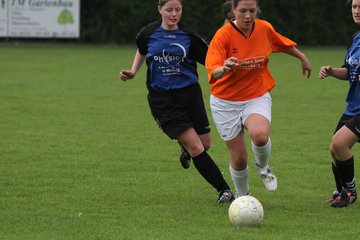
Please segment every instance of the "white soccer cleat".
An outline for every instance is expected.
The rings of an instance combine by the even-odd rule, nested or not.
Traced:
[[[275,175],[272,172],[270,168],[267,168],[266,170],[260,173],[260,175],[263,181],[265,188],[269,191],[275,191],[277,188],[277,179]]]

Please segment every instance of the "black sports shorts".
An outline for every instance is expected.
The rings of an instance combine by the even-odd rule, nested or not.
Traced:
[[[345,125],[347,127],[359,138],[360,138],[360,115],[358,115],[352,116],[343,114],[340,119],[336,128],[335,133],[342,127]],[[358,141],[359,143],[360,141],[360,140]]]
[[[176,139],[181,133],[190,128],[193,127],[199,135],[210,132],[209,121],[207,115],[200,86],[197,82],[196,84],[180,89],[159,92],[157,91],[149,91],[148,97],[148,101],[152,114],[160,129],[172,139]]]

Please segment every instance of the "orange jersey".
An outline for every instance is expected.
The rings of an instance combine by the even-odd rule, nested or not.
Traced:
[[[222,99],[236,101],[243,101],[252,99],[263,95],[275,87],[275,82],[268,69],[269,55],[274,52],[281,52],[285,51],[290,47],[298,45],[291,40],[277,33],[270,23],[256,18],[254,27],[250,37],[247,38],[233,23],[229,23],[220,28],[216,33],[211,42],[206,57],[206,67],[208,74],[209,81],[211,85],[211,94]],[[225,60],[231,57],[237,58],[240,62],[239,66],[235,69],[225,74],[222,78],[215,80],[212,76],[213,71],[217,68],[223,66]]]

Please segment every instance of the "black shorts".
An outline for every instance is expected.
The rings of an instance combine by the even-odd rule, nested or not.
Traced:
[[[335,133],[341,128],[345,125],[347,127],[360,139],[360,115],[358,115],[352,116],[343,114],[340,119],[335,130]],[[360,141],[360,140],[358,141],[359,143]]]
[[[149,91],[148,97],[148,101],[152,114],[160,129],[172,139],[176,139],[183,132],[188,129],[193,127],[199,135],[210,132],[209,120],[208,119],[204,103],[201,89],[198,83],[181,89],[158,92],[154,91]]]

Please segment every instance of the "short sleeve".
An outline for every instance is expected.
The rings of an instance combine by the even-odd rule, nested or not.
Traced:
[[[272,48],[272,52],[282,52],[287,49],[286,48],[290,47],[294,47],[297,46],[297,43],[286,37],[278,33],[274,28],[269,22],[264,21],[268,27],[268,34],[270,41],[271,46]]]
[[[225,46],[230,45],[226,42],[229,38],[226,31],[222,28],[218,30],[210,43],[209,48],[207,52],[205,64],[208,74],[209,83],[213,84],[216,80],[212,78],[212,74],[215,69],[223,65],[223,64],[226,59],[227,53],[227,47]]]
[[[146,27],[143,27],[139,32],[136,37],[136,43],[139,50],[139,53],[142,55],[146,55],[148,51],[147,46],[147,42],[146,37],[144,33]]]

